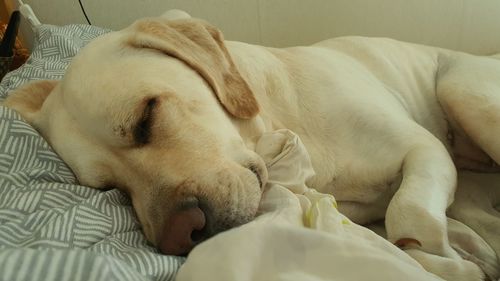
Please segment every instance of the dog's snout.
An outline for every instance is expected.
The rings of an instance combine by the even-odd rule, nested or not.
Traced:
[[[197,244],[208,238],[207,226],[207,218],[205,212],[197,205],[177,210],[177,211],[171,215],[166,224],[165,229],[161,237],[160,244],[160,249],[164,254],[173,255],[182,255],[186,254]]]

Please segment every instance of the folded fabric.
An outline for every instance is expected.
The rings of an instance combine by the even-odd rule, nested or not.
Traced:
[[[301,280],[409,280],[442,280],[432,274],[427,272],[414,260],[401,250],[373,232],[350,221],[337,210],[334,197],[308,188],[305,183],[314,173],[307,151],[296,135],[287,129],[262,135],[256,146],[256,152],[260,154],[267,163],[269,178],[259,210],[261,214],[252,222],[218,235],[197,246],[190,254],[175,280],[181,281],[194,280]]]

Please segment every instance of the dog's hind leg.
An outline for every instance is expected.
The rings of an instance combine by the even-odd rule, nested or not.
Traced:
[[[496,171],[500,162],[500,63],[498,59],[460,54],[452,57],[445,57],[440,60],[440,68],[438,72],[436,84],[436,92],[437,98],[447,116],[452,131],[455,135],[463,136],[459,142],[468,142],[472,144],[464,147],[457,147],[452,144],[457,165],[464,163],[460,156],[466,154],[465,163],[472,162],[482,171]],[[460,182],[460,188],[457,194],[457,203],[450,208],[449,215],[469,226],[481,236],[493,249],[498,255],[499,247],[500,221],[498,215],[498,211],[494,209],[493,203],[473,206],[471,200],[487,199],[475,188],[481,189],[485,188],[466,180],[466,184]],[[481,183],[494,192],[489,195],[491,200],[492,194],[500,193],[500,187]]]
[[[472,229],[484,239],[497,255],[497,260],[482,261],[485,267],[484,269],[493,281],[500,277],[500,265],[499,261],[500,253],[500,212],[495,208],[500,202],[500,174],[483,174],[464,171],[459,171],[458,186],[455,198],[455,202],[451,205],[448,211],[449,216],[463,223]],[[477,252],[485,251],[482,249],[476,249]]]
[[[500,160],[500,60],[487,57],[478,57],[467,55],[458,55],[452,58],[444,58],[440,60],[440,69],[437,76],[436,91],[437,98],[447,116],[453,132],[458,135],[466,135],[474,144],[480,148],[479,153],[470,146],[465,152],[474,155],[470,158],[473,160],[483,151],[495,161],[489,164],[498,167]],[[486,165],[483,170],[490,168]]]

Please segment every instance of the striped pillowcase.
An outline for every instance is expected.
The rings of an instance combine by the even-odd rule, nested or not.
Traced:
[[[51,148],[45,140],[13,110],[0,106],[0,280],[173,280],[184,258],[162,255],[145,240],[128,198],[117,190],[101,191],[78,185],[72,172]],[[17,70],[7,74],[0,85],[0,102],[7,96],[9,91],[31,80],[42,79],[61,79],[69,62],[78,50],[94,38],[110,30],[84,25],[59,26],[43,25],[38,30],[34,49],[27,63]]]

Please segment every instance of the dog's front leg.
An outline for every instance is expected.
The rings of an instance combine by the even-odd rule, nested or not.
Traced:
[[[411,146],[404,158],[402,166],[402,183],[389,204],[386,215],[386,225],[388,240],[405,249],[412,250],[407,252],[421,263],[428,270],[447,280],[456,278],[455,272],[467,272],[462,280],[481,280],[483,276],[481,270],[472,263],[461,259],[449,244],[447,233],[446,209],[452,203],[456,186],[456,170],[453,162],[446,149],[437,139],[429,136],[426,140]],[[432,255],[444,257],[450,261],[441,263],[447,268],[436,270],[440,263],[434,265]],[[430,263],[433,267],[427,267]]]
[[[389,204],[386,215],[386,226],[389,241],[397,244],[411,241],[427,252],[438,255],[453,258],[460,257],[451,248],[448,243],[446,225],[446,209],[452,203],[456,185],[456,170],[452,160],[444,146],[438,141],[414,145],[405,156],[402,166],[402,183]]]

